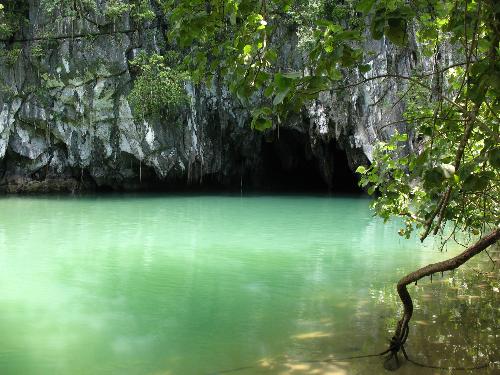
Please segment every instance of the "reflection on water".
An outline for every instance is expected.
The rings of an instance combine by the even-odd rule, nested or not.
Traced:
[[[209,374],[232,369],[234,374],[363,374],[371,366],[383,372],[379,359],[332,361],[340,358],[376,352],[385,347],[395,315],[389,290],[404,273],[418,266],[449,257],[430,248],[422,248],[417,241],[405,241],[395,235],[397,225],[384,225],[372,216],[366,199],[307,197],[159,197],[110,196],[77,198],[2,198],[0,204],[0,374]],[[476,293],[462,293],[463,289],[440,289],[435,284],[421,287],[409,349],[416,358],[446,359],[464,343],[487,342],[490,348],[498,344],[498,332],[487,333],[487,322],[493,319],[498,323],[498,300],[480,293],[492,293],[489,284]],[[473,336],[461,338],[461,319],[481,316],[481,326]],[[490,309],[476,310],[477,297],[491,299]],[[405,365],[402,373],[433,373]],[[464,353],[464,362],[483,358],[478,353]],[[451,338],[448,324],[457,324]]]

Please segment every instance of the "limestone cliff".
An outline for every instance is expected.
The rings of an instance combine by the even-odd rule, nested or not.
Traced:
[[[275,168],[280,168],[283,174],[314,169],[323,180],[325,187],[341,186],[347,169],[353,170],[371,158],[372,147],[377,140],[386,137],[393,127],[385,125],[399,119],[404,107],[397,94],[402,89],[394,84],[375,81],[339,92],[324,93],[298,116],[278,129],[264,133],[250,130],[248,111],[224,90],[218,96],[216,90],[189,85],[185,87],[190,99],[189,107],[174,121],[165,119],[135,120],[127,95],[134,83],[134,72],[128,63],[140,50],[157,51],[163,48],[165,27],[159,18],[138,26],[126,15],[112,24],[97,15],[80,18],[73,22],[63,18],[53,19],[42,11],[38,0],[29,0],[29,24],[9,41],[0,42],[6,51],[18,48],[17,59],[2,57],[0,68],[0,186],[3,191],[39,191],[89,189],[99,187],[122,189],[182,187],[189,184],[212,184],[232,186],[264,186]],[[375,52],[370,61],[372,68],[369,74],[376,75],[392,72],[407,74],[418,58],[416,48],[398,49],[384,40],[370,42],[368,47]],[[295,44],[292,36],[284,49],[284,61],[294,60]],[[354,74],[345,78],[347,84],[358,81],[359,77]],[[42,53],[33,48],[43,43]],[[50,39],[44,37],[49,29]]]

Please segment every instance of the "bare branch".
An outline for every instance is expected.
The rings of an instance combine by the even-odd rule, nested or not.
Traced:
[[[413,302],[407,288],[408,285],[414,283],[423,278],[439,272],[450,271],[455,269],[462,265],[470,259],[484,250],[493,244],[499,241],[500,237],[500,229],[496,228],[489,234],[479,240],[457,256],[441,262],[430,264],[407,275],[400,280],[397,285],[397,290],[404,307],[403,317],[399,320],[395,334],[391,341],[390,352],[397,353],[401,348],[404,352],[404,347],[408,334],[408,325],[413,313]]]

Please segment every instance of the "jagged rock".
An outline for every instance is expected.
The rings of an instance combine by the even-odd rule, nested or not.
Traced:
[[[53,21],[39,10],[39,1],[30,0],[30,25],[23,33],[23,52],[15,66],[0,66],[1,87],[9,88],[0,91],[0,179],[3,185],[14,186],[3,191],[75,191],[74,180],[91,179],[94,185],[122,189],[156,185],[165,187],[207,182],[238,186],[243,183],[250,185],[265,185],[266,158],[263,153],[270,141],[278,142],[278,128],[270,134],[253,132],[249,126],[249,114],[223,88],[221,97],[213,90],[187,85],[186,90],[191,100],[187,109],[176,122],[169,119],[135,119],[127,97],[134,75],[127,60],[143,48],[156,49],[161,38],[160,26],[132,32],[127,16],[113,27],[114,32],[101,20],[80,20],[73,24],[65,20]],[[335,187],[345,175],[337,173],[347,164],[351,171],[372,159],[372,146],[393,130],[385,124],[399,120],[404,107],[401,102],[391,108],[402,88],[390,83],[373,82],[344,91],[324,93],[304,110],[303,114],[280,126],[281,142],[272,153],[283,152],[275,157],[281,161],[281,168],[292,172],[297,165],[314,165],[326,186]],[[376,52],[369,63],[373,67],[370,74],[377,75],[391,71],[406,75],[415,64],[415,46],[400,50],[383,41],[370,41],[368,48]],[[58,37],[41,58],[32,57],[30,50],[35,32],[51,26]],[[291,34],[280,57],[282,65],[293,66],[298,64],[294,55],[295,37]],[[361,78],[354,74],[347,80],[353,84]],[[22,184],[11,182],[20,176],[24,179]],[[78,36],[91,32],[93,37]],[[284,145],[287,139],[295,145]],[[287,155],[292,150],[298,155]]]

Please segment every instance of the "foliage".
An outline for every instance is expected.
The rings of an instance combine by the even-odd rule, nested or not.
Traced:
[[[40,7],[45,10],[48,14],[57,15],[61,17],[67,17],[73,19],[82,18],[83,16],[95,11],[98,9],[96,2],[96,0],[41,0]]]
[[[361,77],[359,85],[374,79],[396,79],[413,94],[408,96],[406,114],[407,134],[394,133],[394,137],[376,148],[371,166],[360,167],[361,183],[372,194],[377,192],[374,208],[381,217],[404,216],[407,225],[399,232],[407,238],[415,228],[423,229],[423,238],[444,228],[446,222],[452,222],[452,236],[458,229],[478,234],[498,223],[499,167],[500,146],[498,141],[500,76],[500,63],[498,59],[498,39],[500,27],[500,10],[493,0],[481,0],[448,2],[441,0],[417,0],[410,3],[402,0],[379,1],[371,0],[350,1],[339,4],[320,0],[302,1],[281,0],[237,1],[176,0],[162,2],[172,28],[168,38],[186,49],[185,65],[196,81],[212,84],[215,78],[224,77],[230,89],[244,105],[252,107],[252,128],[265,130],[284,120],[290,111],[300,111],[305,101],[315,99],[321,91],[346,89],[342,84],[346,71],[358,71]],[[385,39],[399,47],[406,47],[410,28],[417,30],[417,38],[424,52],[435,65],[432,71],[415,70],[409,77],[389,73],[380,77],[370,76],[369,51],[365,50],[365,38]],[[299,38],[307,71],[282,71],[279,37],[285,33],[295,33]],[[460,60],[456,62],[444,61],[441,56],[441,45],[453,45]],[[347,23],[346,17],[357,12],[358,16]]]
[[[16,44],[11,47],[12,48],[4,49],[0,49],[0,61],[3,63],[7,66],[12,66],[16,64],[16,63],[19,59],[22,53],[22,49]]]
[[[114,21],[125,14],[129,13],[133,20],[140,24],[144,23],[144,22],[153,20],[156,16],[154,12],[151,8],[148,0],[133,0],[126,2],[123,0],[107,0],[106,5],[105,11],[104,13],[106,17]]]
[[[106,0],[103,11],[96,0],[40,0],[40,7],[45,13],[57,19],[66,18],[73,20],[84,18],[89,19],[89,16],[102,12],[104,16],[114,22],[120,17],[128,13],[134,21],[140,25],[145,22],[154,20],[156,15],[151,7],[149,0]],[[0,38],[4,39],[8,38],[18,31],[22,23],[27,22],[29,5],[28,0],[3,0],[3,4],[0,4]]]
[[[6,17],[4,9],[4,5],[0,3],[0,35],[1,37],[5,37],[7,35],[11,34],[11,30],[8,24],[5,19]]]
[[[14,34],[20,30],[22,26],[26,23],[29,4],[26,0],[20,0],[16,1],[12,0],[3,0],[0,4],[0,39],[5,40],[11,38]]]
[[[106,17],[113,20],[114,21],[118,18],[122,16],[126,13],[130,12],[131,8],[131,4],[123,2],[122,0],[110,0],[106,3],[106,7],[104,13]]]
[[[215,80],[219,82],[225,79],[231,91],[246,107],[257,101],[265,106],[255,110],[252,125],[260,131],[273,126],[273,122],[281,122],[291,110],[300,111],[304,102],[328,87],[330,79],[338,80],[341,76],[337,65],[345,66],[350,65],[361,56],[347,44],[335,51],[338,63],[331,61],[323,66],[318,66],[314,75],[305,75],[299,71],[276,71],[281,53],[281,38],[300,26],[304,40],[312,36],[316,38],[323,34],[331,39],[323,44],[349,37],[353,38],[359,33],[351,32],[344,34],[344,27],[329,20],[319,20],[315,25],[310,14],[306,10],[310,4],[306,1],[293,2],[288,0],[262,1],[198,1],[164,1],[163,5],[172,27],[169,37],[172,42],[187,50],[185,64],[195,82],[203,82],[211,86]],[[317,50],[311,51],[311,59],[318,58],[324,48],[322,43]],[[327,53],[333,53],[332,49],[326,46]]]
[[[131,61],[131,66],[139,71],[138,76],[129,95],[129,99],[137,117],[142,118],[154,115],[174,113],[187,103],[187,95],[183,85],[188,77],[185,73],[168,66],[169,59],[164,56],[156,54],[148,55],[142,51],[135,59]]]
[[[131,7],[131,16],[137,23],[141,24],[145,22],[154,20],[156,16],[154,12],[151,8],[148,0],[133,0]]]
[[[33,43],[31,46],[30,50],[31,56],[35,59],[40,59],[45,55],[45,51],[41,43]]]
[[[491,225],[498,225],[499,212],[498,199],[500,195],[499,162],[500,148],[498,136],[499,124],[500,65],[498,59],[498,10],[489,2],[459,2],[455,4],[435,1],[433,20],[422,11],[422,26],[419,33],[419,41],[436,49],[446,40],[458,47],[463,60],[451,67],[438,67],[439,71],[431,75],[416,75],[410,86],[414,93],[408,102],[405,120],[412,125],[411,130],[416,143],[417,152],[404,156],[407,137],[396,134],[389,143],[383,143],[378,146],[372,166],[357,169],[362,174],[361,185],[370,186],[369,192],[378,191],[379,195],[373,206],[378,214],[387,219],[392,215],[406,216],[406,227],[399,232],[408,238],[414,228],[423,228],[422,240],[432,231],[436,234],[445,227],[445,222],[450,222],[452,230],[448,238],[455,238],[456,232],[469,232],[475,235],[488,231]]]

